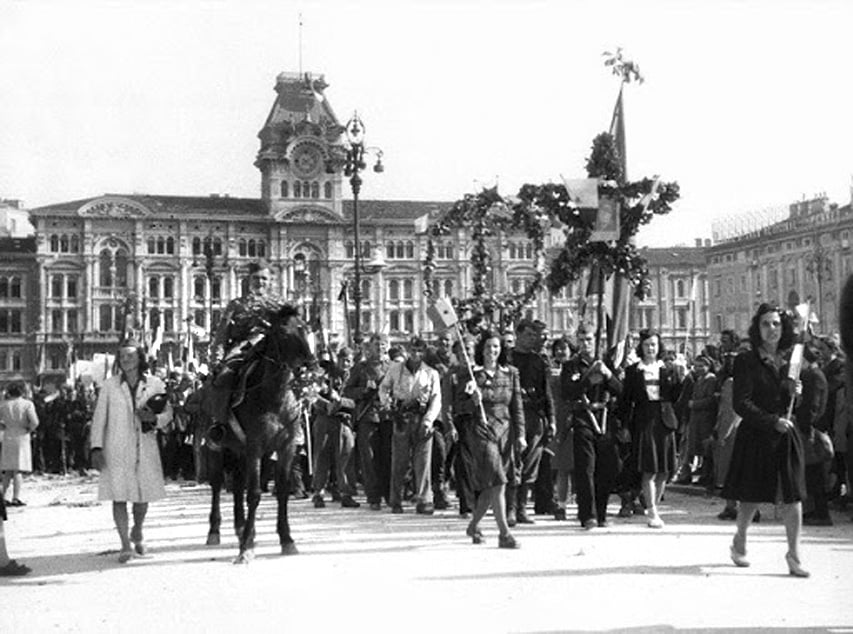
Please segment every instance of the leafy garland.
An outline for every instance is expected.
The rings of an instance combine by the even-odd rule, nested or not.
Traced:
[[[583,274],[596,266],[607,276],[617,273],[626,277],[640,299],[646,296],[649,286],[649,273],[646,259],[640,255],[632,239],[642,225],[647,224],[657,215],[664,215],[671,211],[671,206],[680,196],[677,182],[663,183],[647,178],[634,182],[622,183],[622,168],[613,138],[609,133],[601,133],[594,139],[591,153],[586,166],[589,178],[599,178],[599,196],[613,199],[620,209],[620,235],[618,240],[609,242],[590,242],[595,214],[586,214],[572,204],[564,186],[560,184],[524,185],[518,195],[524,204],[543,210],[564,226],[565,244],[552,260],[547,278],[547,287],[553,293],[582,278]]]
[[[427,248],[424,266],[425,295],[430,298],[433,293],[433,279],[436,266],[434,240],[450,234],[453,229],[466,228],[470,230],[472,243],[471,256],[473,289],[470,297],[452,300],[456,310],[475,324],[484,321],[495,322],[497,313],[497,326],[502,329],[517,320],[523,310],[544,286],[544,272],[539,265],[532,281],[522,293],[496,292],[490,285],[490,275],[493,269],[491,252],[488,246],[501,234],[524,230],[534,249],[534,258],[537,263],[544,261],[544,245],[546,232],[552,222],[543,211],[502,198],[494,187],[475,194],[467,194],[429,227]]]
[[[607,276],[617,273],[626,277],[640,299],[646,296],[649,288],[649,273],[646,259],[640,255],[632,239],[642,225],[647,224],[657,215],[666,215],[680,195],[677,182],[657,183],[652,179],[623,183],[621,162],[612,135],[603,132],[594,139],[591,154],[586,165],[588,177],[600,179],[599,196],[613,199],[620,208],[620,235],[618,240],[609,242],[591,242],[595,214],[585,213],[572,202],[564,184],[523,185],[516,199],[505,199],[498,194],[497,188],[485,189],[477,194],[467,194],[429,227],[424,269],[425,295],[432,297],[436,253],[434,240],[450,234],[453,229],[469,228],[473,244],[470,259],[473,271],[473,286],[471,298],[452,299],[456,310],[473,322],[494,322],[498,312],[499,327],[503,328],[516,320],[544,286],[554,295],[567,285],[579,280],[596,265]],[[522,293],[500,293],[490,288],[489,279],[493,267],[489,244],[500,234],[523,230],[534,246],[536,273],[530,285]],[[565,243],[551,260],[547,277],[544,272],[545,236],[553,224],[564,227]]]

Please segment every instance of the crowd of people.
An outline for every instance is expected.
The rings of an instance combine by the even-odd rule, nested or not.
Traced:
[[[480,523],[491,508],[501,549],[520,547],[512,529],[544,515],[566,522],[573,496],[578,526],[591,531],[612,524],[607,505],[613,495],[620,500],[619,518],[643,515],[650,530],[666,526],[659,507],[668,483],[700,485],[726,499],[719,520],[737,520],[730,555],[736,566],[747,566],[746,534],[762,503],[780,504],[789,544],[785,558],[791,575],[806,576],[799,553],[801,524],[831,525],[830,506],[847,504],[850,481],[846,450],[853,430],[853,413],[847,405],[844,355],[836,339],[800,332],[789,313],[766,304],[757,309],[748,333],[723,332],[719,341],[692,359],[665,349],[659,333],[648,329],[629,336],[625,357],[617,364],[600,349],[594,328],[582,323],[572,337],[550,338],[544,322],[524,318],[509,331],[450,329],[431,343],[415,336],[403,347],[392,347],[387,336],[374,332],[358,347],[318,351],[322,382],[304,405],[307,413],[292,476],[292,492],[321,508],[331,499],[346,509],[360,508],[359,490],[369,511],[430,515],[453,506],[469,521],[466,532],[475,545],[487,541]],[[4,506],[22,506],[21,472],[61,472],[92,467],[100,471],[99,498],[113,501],[113,517],[121,542],[120,562],[146,553],[142,529],[148,503],[164,496],[164,477],[197,477],[202,415],[227,428],[230,404],[242,367],[250,363],[268,302],[264,265],[254,266],[250,294],[230,307],[217,338],[219,364],[212,377],[219,398],[211,407],[190,407],[199,377],[150,367],[143,348],[136,341],[123,341],[118,354],[119,372],[104,383],[98,395],[91,389],[59,389],[47,382],[39,393],[30,395],[24,386],[10,385],[0,409]],[[800,374],[789,371],[794,340],[803,343]],[[8,574],[24,574],[25,566],[6,562]],[[132,527],[126,504],[132,504]]]

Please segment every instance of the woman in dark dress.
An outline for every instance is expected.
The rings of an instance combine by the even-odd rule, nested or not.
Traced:
[[[799,543],[802,524],[802,500],[805,496],[805,476],[802,444],[793,422],[786,417],[786,410],[800,384],[786,379],[785,354],[794,342],[793,324],[786,313],[768,304],[761,304],[754,316],[748,333],[752,349],[740,353],[735,360],[733,372],[733,408],[742,419],[736,434],[731,461],[722,494],[724,498],[738,500],[740,504],[737,519],[737,531],[730,549],[731,558],[738,567],[749,566],[746,556],[746,531],[760,503],[781,503],[788,544],[786,559],[791,575],[804,577],[810,574],[800,566]]]
[[[618,410],[618,417],[630,430],[637,468],[642,477],[642,488],[646,505],[647,525],[651,528],[664,528],[664,523],[658,512],[658,506],[662,498],[666,482],[677,467],[675,431],[677,426],[672,405],[679,396],[683,376],[675,365],[663,362],[664,353],[659,334],[652,330],[642,330],[636,352],[640,360],[626,369],[623,391]]]
[[[477,526],[491,506],[500,532],[498,545],[502,548],[517,548],[519,544],[510,533],[507,522],[504,491],[512,461],[513,441],[520,452],[525,446],[524,421],[521,390],[518,372],[514,367],[506,365],[500,334],[488,334],[481,339],[475,351],[475,365],[473,369],[473,380],[457,382],[454,392],[454,413],[467,419],[464,429],[464,442],[470,453],[471,465],[470,475],[476,499],[476,504],[467,532],[475,544],[482,543],[482,533]]]

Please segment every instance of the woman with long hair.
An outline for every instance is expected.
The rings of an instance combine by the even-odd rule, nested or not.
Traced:
[[[518,451],[523,450],[525,441],[523,408],[520,382],[517,369],[506,364],[502,338],[498,333],[489,333],[480,338],[475,351],[475,365],[472,369],[473,380],[457,382],[454,391],[454,414],[467,419],[466,424],[460,427],[465,436],[464,441],[472,460],[470,475],[476,501],[467,534],[476,545],[483,542],[483,534],[477,526],[491,506],[500,533],[498,544],[500,548],[518,548],[519,544],[510,533],[507,521],[504,490],[507,482],[507,475],[512,466],[513,438]]]
[[[785,557],[790,574],[799,577],[810,576],[800,563],[799,545],[802,522],[802,501],[806,494],[802,443],[794,424],[785,414],[793,395],[795,383],[787,379],[786,354],[794,342],[794,328],[790,317],[778,307],[765,303],[760,305],[751,322],[748,333],[751,348],[737,355],[733,370],[733,409],[742,419],[735,437],[731,461],[722,494],[725,499],[740,501],[737,518],[737,530],[730,548],[731,560],[739,567],[750,566],[746,556],[746,531],[761,503],[781,503],[788,545]]]
[[[665,352],[658,333],[653,330],[642,330],[639,335],[639,343],[636,350],[639,360],[626,368],[622,397],[618,409],[618,417],[630,431],[637,468],[641,475],[642,488],[646,509],[648,527],[657,529],[665,527],[658,508],[664,492],[666,482],[677,467],[675,430],[677,425],[672,404],[678,399],[683,378],[675,364],[664,362]]]

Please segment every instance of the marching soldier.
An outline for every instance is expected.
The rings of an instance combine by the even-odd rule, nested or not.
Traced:
[[[617,449],[612,441],[611,429],[615,426],[608,419],[608,408],[610,400],[621,393],[621,383],[602,360],[593,358],[595,333],[582,323],[577,332],[578,352],[563,365],[561,376],[562,396],[571,411],[574,447],[575,488],[578,510],[578,518],[582,526],[588,530],[607,525],[606,513],[608,498],[617,478],[619,469]]]

